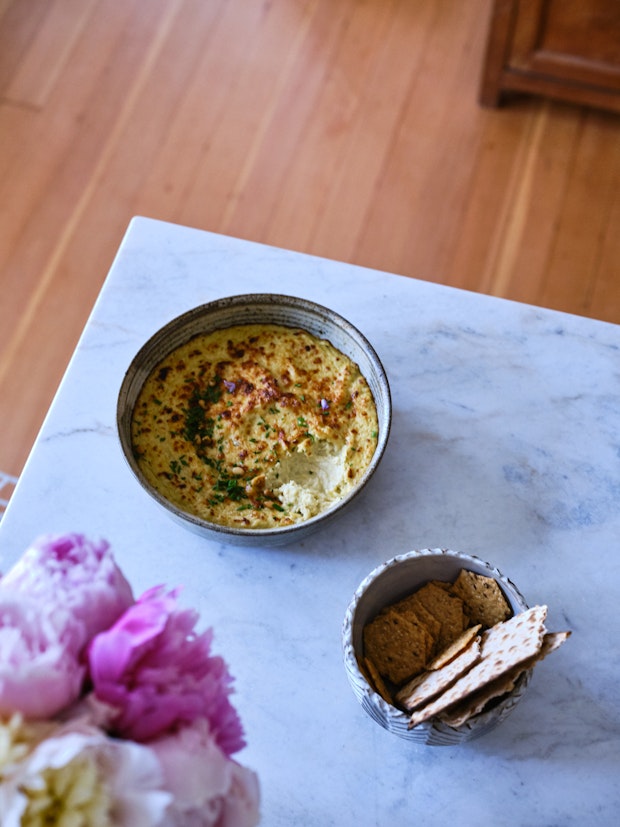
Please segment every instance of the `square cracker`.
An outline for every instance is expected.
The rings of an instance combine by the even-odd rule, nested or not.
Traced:
[[[406,616],[392,608],[384,610],[364,628],[363,636],[365,657],[371,659],[381,676],[396,684],[399,684],[424,670],[434,644],[432,637],[426,628],[411,616]]]
[[[512,611],[498,583],[494,578],[462,569],[452,587],[451,591],[462,599],[473,624],[481,624],[484,628],[489,628],[507,619],[512,615]]]
[[[438,641],[441,630],[441,623],[421,602],[412,600],[415,595],[410,595],[392,606],[393,609],[400,612],[406,616],[411,616],[427,628],[434,641]]]
[[[463,601],[457,596],[433,582],[428,582],[406,600],[412,607],[421,606],[438,620],[441,626],[437,642],[436,651],[440,651],[445,648],[455,640],[469,624],[469,620],[464,611]]]
[[[537,655],[541,649],[545,632],[544,622],[547,614],[547,606],[535,606],[487,630],[482,637],[481,659],[438,698],[413,712],[408,727],[412,727],[442,712],[503,675],[517,665]]]

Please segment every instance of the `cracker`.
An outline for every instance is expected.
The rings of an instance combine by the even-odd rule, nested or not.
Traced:
[[[466,650],[475,639],[478,633],[481,628],[480,624],[468,628],[454,641],[447,647],[440,651],[432,661],[428,665],[428,670],[436,670],[440,669]]]
[[[490,701],[512,691],[518,679],[524,671],[527,671],[525,667],[517,666],[512,670],[479,690],[475,691],[461,702],[456,704],[438,716],[443,722],[453,727],[462,726],[469,719],[483,711]]]
[[[535,656],[541,649],[545,630],[544,623],[547,613],[547,606],[535,606],[487,630],[482,637],[481,660],[438,698],[412,713],[408,727],[412,727],[440,713],[503,675],[517,665]]]
[[[432,639],[432,645],[427,653],[429,658],[435,654],[436,646],[440,636],[442,626],[441,621],[436,618],[420,601],[414,601],[415,595],[410,595],[392,606],[393,609],[401,613],[405,616],[412,617],[414,621],[422,624],[428,631]]]
[[[412,617],[406,616],[392,608],[385,609],[369,624],[363,629],[365,656],[371,659],[382,676],[395,684],[399,684],[424,670],[433,645],[433,641],[427,629]]]
[[[462,569],[452,587],[452,592],[462,599],[473,624],[481,624],[484,628],[489,628],[507,619],[512,615],[512,611],[498,583],[494,578],[478,574],[468,570]]]
[[[432,580],[428,582],[439,588],[441,588],[446,591],[450,591],[453,584],[449,581],[439,580]]]
[[[407,683],[396,695],[396,699],[402,707],[410,711],[428,702],[450,687],[453,683],[471,668],[480,658],[481,641],[478,639],[471,641],[469,646],[456,657],[439,669],[425,672]]]
[[[441,623],[441,627],[437,641],[437,651],[444,649],[456,639],[468,625],[468,619],[464,613],[462,600],[433,582],[429,582],[408,598],[413,606],[421,605]]]
[[[441,714],[441,720],[453,727],[459,727],[472,717],[483,711],[490,701],[511,691],[523,673],[529,670],[538,662],[554,651],[568,639],[570,632],[545,633],[540,651],[530,659],[514,667],[506,673],[479,690],[473,693],[463,701]]]
[[[378,670],[373,662],[370,658],[366,657],[364,660],[364,665],[368,682],[383,699],[388,703],[393,705],[393,700],[392,696]]]
[[[559,648],[571,635],[571,631],[564,631],[562,632],[547,632],[544,636],[542,645],[536,661],[539,661],[543,659],[549,654]]]

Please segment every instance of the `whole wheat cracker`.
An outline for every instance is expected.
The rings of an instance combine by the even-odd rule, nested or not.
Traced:
[[[438,640],[441,630],[441,621],[436,618],[420,601],[415,601],[415,593],[392,605],[393,609],[407,616],[413,616],[416,620],[427,628],[434,642]],[[432,646],[434,651],[435,645]]]
[[[393,705],[394,701],[384,681],[375,665],[371,659],[367,657],[364,660],[364,665],[366,673],[365,677],[369,683],[374,689],[385,701],[391,705]]]
[[[494,578],[476,573],[463,568],[452,586],[451,591],[463,600],[466,611],[473,624],[480,624],[487,629],[509,618],[512,613],[510,606],[497,582]]]
[[[463,610],[463,602],[460,598],[432,582],[429,582],[408,598],[412,606],[421,605],[442,623],[437,642],[437,652],[446,647],[455,640],[468,625],[469,621]]]
[[[418,623],[411,617],[407,617],[391,608],[383,611],[363,629],[364,656],[370,658],[381,675],[393,683],[400,684],[412,676],[419,673],[424,669],[432,651],[434,643],[426,627]]]

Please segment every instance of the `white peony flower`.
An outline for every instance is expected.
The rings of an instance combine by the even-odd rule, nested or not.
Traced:
[[[41,742],[0,786],[0,809],[3,827],[46,827],[51,824],[61,827],[159,827],[172,797],[162,789],[162,776],[158,760],[148,747],[130,742],[112,740],[95,730],[85,728],[75,731],[62,728],[54,735]]]
[[[39,742],[51,734],[58,726],[50,721],[25,722],[21,713],[15,713],[7,720],[0,719],[0,783],[15,771],[17,765],[29,755]]]

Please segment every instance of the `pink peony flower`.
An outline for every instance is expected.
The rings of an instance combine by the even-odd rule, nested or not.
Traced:
[[[177,609],[177,591],[166,593],[162,586],[147,591],[108,631],[96,635],[88,649],[88,660],[95,701],[109,706],[107,726],[114,734],[144,742],[171,732],[200,718],[206,718],[216,742],[227,756],[244,746],[241,723],[230,701],[232,679],[222,658],[211,655],[212,630],[198,635],[194,629],[198,616],[194,611]]]
[[[43,718],[54,715],[77,699],[81,691],[85,669],[73,654],[76,640],[79,636],[79,626],[63,608],[57,608],[54,612],[54,617],[50,618],[35,601],[5,589],[0,589],[0,714],[8,717],[15,712],[20,712],[27,718]]]
[[[4,779],[0,789],[0,809],[3,827],[45,827],[50,824],[68,824],[78,827],[160,827],[172,795],[162,789],[163,779],[159,760],[149,748],[130,742],[114,741],[96,730],[78,727],[74,730],[62,728],[38,744],[26,758],[15,766],[13,774]]]
[[[82,649],[95,634],[109,627],[134,601],[131,587],[115,562],[106,541],[92,542],[80,534],[55,535],[40,537],[24,553],[18,562],[0,581],[0,590],[7,590],[38,600],[53,617],[58,606],[63,609],[82,627],[76,644]]]
[[[208,722],[201,718],[191,726],[182,728],[178,733],[152,741],[149,745],[158,758],[163,771],[165,788],[173,794],[173,800],[167,811],[166,827],[253,827],[259,822],[259,788],[257,776],[251,771],[225,756],[210,733]]]

